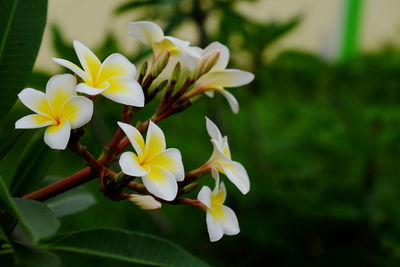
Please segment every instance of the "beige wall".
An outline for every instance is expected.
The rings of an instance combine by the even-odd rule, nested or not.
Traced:
[[[274,19],[278,20],[287,19],[297,14],[304,14],[302,24],[293,32],[275,46],[273,50],[277,51],[287,48],[300,48],[316,52],[333,58],[337,50],[338,36],[341,26],[341,21],[343,0],[261,0],[254,3],[241,3],[238,7],[242,12],[262,21]],[[100,42],[107,31],[115,31],[124,48],[128,50],[135,48],[135,40],[127,36],[127,22],[131,21],[133,16],[129,15],[114,18],[112,14],[113,9],[120,3],[126,2],[126,0],[49,0],[48,25],[55,23],[61,27],[66,38],[70,40],[79,39],[91,48]],[[400,26],[400,0],[365,0],[362,22],[363,26],[361,34],[361,40],[362,48],[369,50],[379,48],[385,41],[399,42]],[[51,49],[50,32],[47,25],[44,38],[35,67],[51,71],[55,65],[50,58],[55,55]],[[179,37],[186,39],[192,39],[187,32],[183,32]]]

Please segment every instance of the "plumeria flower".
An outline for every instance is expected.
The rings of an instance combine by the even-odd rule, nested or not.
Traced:
[[[185,175],[182,161],[180,151],[174,148],[166,149],[166,144],[164,135],[162,131],[157,125],[150,121],[145,142],[139,131],[134,127],[126,123],[118,122],[118,124],[125,133],[136,152],[136,155],[132,152],[124,152],[121,156],[119,162],[121,168],[124,173],[131,176],[142,177],[143,183],[147,190],[154,195],[168,201],[173,200],[177,194],[177,181],[183,181]]]
[[[149,195],[143,195],[131,194],[128,200],[138,206],[139,206],[139,208],[146,210],[156,210],[160,209],[162,205],[161,204],[160,202],[154,199],[155,198]]]
[[[49,79],[46,88],[46,93],[30,88],[23,89],[18,95],[23,104],[37,114],[28,115],[18,120],[15,124],[16,129],[27,129],[47,127],[44,136],[45,143],[54,149],[65,149],[69,141],[71,129],[75,129],[81,127],[91,120],[93,112],[93,102],[82,96],[77,96],[75,89],[77,81],[73,75],[69,74],[55,75]]]
[[[73,43],[75,51],[82,66],[82,68],[71,62],[63,59],[53,58],[53,61],[71,70],[84,81],[77,86],[76,91],[90,95],[96,95],[100,94],[118,103],[131,106],[142,107],[144,106],[144,96],[143,91],[139,83],[134,78],[136,74],[136,68],[127,58],[120,54],[115,53],[106,58],[102,64],[94,53],[79,41],[75,40]]]
[[[232,160],[228,142],[227,136],[222,136],[218,128],[211,120],[206,117],[206,124],[207,130],[214,148],[213,152],[209,160],[205,165],[206,166],[211,168],[215,168],[219,172],[225,174],[230,181],[244,194],[248,193],[250,187],[250,183],[248,175],[243,165],[238,162]]]
[[[235,69],[226,69],[229,61],[229,51],[227,47],[217,42],[214,42],[204,49],[202,58],[204,59],[212,53],[219,52],[219,58],[211,69],[197,80],[193,89],[194,92],[205,92],[206,96],[213,97],[215,92],[219,92],[226,98],[233,112],[238,114],[239,110],[239,105],[237,100],[231,93],[224,89],[226,87],[236,87],[248,84],[254,79],[254,75],[252,73]],[[205,61],[200,61],[200,66],[203,62]]]
[[[170,52],[171,56],[177,56],[188,68],[193,69],[197,61],[200,57],[199,48],[189,46],[190,42],[186,41],[170,36],[165,36],[162,29],[156,24],[152,22],[148,21],[139,21],[135,22],[129,22],[129,34],[144,44],[152,47],[154,55],[154,61],[156,61],[162,54],[166,52]]]
[[[220,240],[224,234],[227,235],[237,235],[240,231],[238,221],[236,216],[233,210],[222,204],[224,204],[226,197],[226,190],[223,182],[219,183],[219,176],[217,171],[213,168],[212,174],[216,181],[216,185],[213,191],[207,186],[203,186],[198,195],[198,200],[205,205],[207,209],[206,218],[207,227],[209,235],[210,241],[213,242]]]

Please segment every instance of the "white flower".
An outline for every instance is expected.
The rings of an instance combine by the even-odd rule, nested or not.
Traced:
[[[252,73],[235,69],[226,69],[229,61],[229,49],[225,46],[217,42],[214,42],[204,49],[203,54],[203,59],[207,58],[209,54],[219,52],[219,58],[211,70],[199,78],[195,83],[194,91],[203,91],[208,97],[213,97],[215,91],[221,93],[227,100],[233,112],[238,114],[239,110],[239,105],[235,97],[231,93],[224,89],[226,87],[236,87],[248,84],[254,79],[254,75]],[[200,61],[200,67],[205,61]]]
[[[244,167],[238,162],[232,160],[228,142],[226,135],[223,138],[218,128],[211,120],[206,117],[206,124],[207,130],[214,148],[213,152],[209,160],[205,165],[209,166],[211,168],[215,168],[219,172],[225,174],[230,181],[244,194],[248,193],[250,187],[250,183],[248,175]]]
[[[118,124],[125,133],[137,153],[125,152],[121,155],[119,162],[121,168],[124,173],[131,176],[142,177],[143,183],[147,190],[154,195],[168,201],[173,200],[177,194],[177,181],[183,181],[185,174],[180,152],[178,149],[172,148],[166,149],[165,137],[162,131],[157,125],[150,121],[145,142],[139,131],[134,127],[126,123],[118,122]]]
[[[218,172],[212,171],[213,175],[216,180],[216,184],[213,191],[207,186],[203,186],[198,195],[198,200],[202,203],[207,207],[206,220],[210,241],[213,242],[217,241],[222,238],[223,235],[237,235],[240,231],[238,221],[236,216],[233,210],[222,204],[224,204],[226,197],[226,190],[222,181],[220,185],[219,184]]]
[[[176,61],[182,61],[189,69],[193,69],[197,61],[200,57],[199,51],[197,48],[189,46],[190,42],[186,41],[170,36],[164,36],[163,30],[156,24],[152,22],[148,21],[139,21],[135,22],[129,22],[129,34],[144,44],[151,46],[153,50],[154,56],[154,62],[164,53],[168,51],[172,57],[177,57],[174,61],[176,64]],[[173,63],[172,69],[175,65]]]
[[[53,61],[71,70],[84,81],[77,86],[76,91],[90,95],[96,95],[100,94],[118,103],[131,106],[142,107],[144,106],[144,96],[143,91],[139,83],[134,78],[136,74],[136,68],[127,58],[120,54],[116,53],[109,56],[101,63],[94,53],[79,41],[76,40],[73,42],[75,51],[78,57],[83,69],[71,62],[63,59],[53,58]]]
[[[22,103],[37,114],[28,115],[18,120],[15,124],[16,129],[26,129],[46,127],[44,138],[45,143],[54,149],[65,149],[69,141],[71,129],[79,128],[89,122],[93,113],[93,103],[85,97],[76,95],[75,86],[76,88],[76,80],[74,76],[69,74],[55,75],[48,82],[46,88],[46,93],[30,88],[26,88],[19,93],[18,96]]]
[[[161,204],[160,202],[154,199],[155,198],[149,195],[143,195],[131,194],[128,200],[138,206],[142,209],[147,210],[156,210],[160,209],[162,205]]]

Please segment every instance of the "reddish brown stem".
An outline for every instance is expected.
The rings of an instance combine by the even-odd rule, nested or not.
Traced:
[[[43,201],[55,196],[75,187],[87,182],[98,176],[94,173],[93,173],[90,167],[86,167],[80,171],[57,182],[42,188],[38,190],[24,196],[22,198],[35,200],[39,201]]]
[[[167,203],[175,205],[180,204],[185,204],[193,206],[198,208],[204,211],[207,211],[207,207],[202,203],[198,200],[191,199],[187,198],[179,198],[173,201]]]

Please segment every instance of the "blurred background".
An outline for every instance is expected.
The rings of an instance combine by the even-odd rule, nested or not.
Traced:
[[[250,86],[230,90],[239,100],[241,113],[233,115],[222,96],[200,102],[186,111],[161,122],[167,138],[167,146],[180,148],[187,171],[204,164],[213,150],[205,128],[205,115],[216,121],[223,134],[228,135],[233,158],[245,165],[251,180],[251,191],[245,196],[225,179],[228,192],[226,204],[236,211],[242,232],[234,237],[227,236],[215,243],[209,243],[204,214],[190,206],[165,206],[158,212],[145,212],[128,203],[111,202],[98,192],[98,184],[96,180],[69,194],[81,197],[65,205],[61,198],[48,202],[62,218],[61,232],[96,227],[118,227],[150,233],[167,238],[214,266],[386,266],[400,266],[400,59],[400,2],[396,0],[367,1],[359,0],[268,0],[252,1],[148,0],[126,1],[73,0],[49,2],[48,21],[42,45],[29,86],[42,90],[51,75],[65,71],[51,62],[51,57],[60,57],[76,61],[71,40],[78,39],[94,50],[101,60],[112,52],[122,52],[138,65],[149,55],[149,50],[127,35],[127,22],[138,20],[151,20],[160,24],[167,33],[202,47],[213,41],[220,41],[231,49],[230,67],[254,72],[257,78]],[[101,145],[106,144],[116,129],[115,121],[120,118],[120,106],[99,97],[93,121],[83,141],[93,153],[100,153]],[[68,175],[83,167],[83,163],[69,152],[52,152],[47,157],[51,163],[47,181]],[[63,255],[66,266],[109,266],[120,263]],[[14,153],[3,160],[0,167],[4,176],[12,176],[16,169],[10,167],[18,158],[20,153],[17,148]],[[7,120],[11,128],[16,119],[30,112],[17,105]],[[22,149],[35,133],[28,131],[16,145]],[[144,119],[153,111],[151,106],[141,112],[138,119]],[[72,215],[66,211],[75,207],[82,210]],[[212,185],[211,177],[204,177],[203,183]]]

